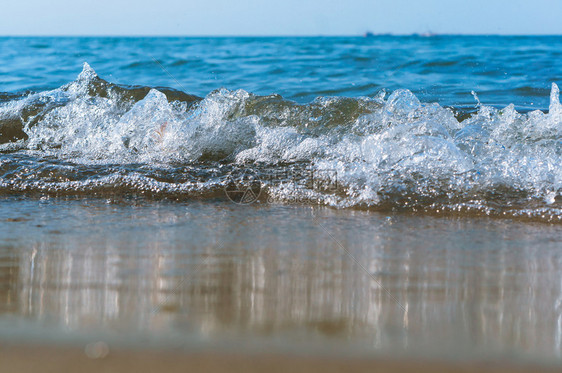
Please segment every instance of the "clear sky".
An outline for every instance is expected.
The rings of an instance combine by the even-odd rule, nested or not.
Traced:
[[[137,0],[133,1],[107,0],[20,0],[16,1],[3,1],[0,7],[0,35],[348,35],[361,34],[365,32],[406,34],[431,31],[437,33],[483,34],[562,34],[562,0]]]

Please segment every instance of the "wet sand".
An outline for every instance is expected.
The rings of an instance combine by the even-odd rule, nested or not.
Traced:
[[[559,367],[562,348],[562,257],[559,252],[562,226],[495,219],[384,214],[302,206],[260,205],[244,206],[219,202],[187,202],[87,199],[4,199],[0,205],[0,335],[2,368],[9,371],[68,369],[81,365],[80,371],[161,370],[179,370],[191,366],[211,371],[315,370],[322,371],[406,371],[423,368],[429,371],[515,371],[535,371],[543,365]],[[88,359],[84,353],[85,341],[105,340],[112,348],[105,359]]]

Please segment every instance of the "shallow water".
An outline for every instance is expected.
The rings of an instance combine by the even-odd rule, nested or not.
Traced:
[[[522,223],[498,219],[445,218],[278,205],[243,206],[221,202],[174,203],[165,201],[81,199],[35,199],[7,198],[0,203],[0,233],[3,238],[0,249],[0,336],[14,338],[14,324],[38,337],[36,331],[46,330],[52,339],[62,338],[52,331],[64,331],[64,335],[92,334],[100,338],[140,338],[147,343],[154,339],[194,343],[241,338],[274,341],[283,346],[304,345],[311,349],[335,343],[340,351],[354,350],[366,353],[420,353],[442,357],[539,357],[558,360],[562,351],[562,336],[560,304],[562,299],[560,239],[562,228],[556,225]]]

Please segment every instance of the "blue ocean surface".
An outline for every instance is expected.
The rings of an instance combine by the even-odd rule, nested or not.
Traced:
[[[57,88],[75,79],[84,61],[88,62],[102,78],[116,84],[170,87],[203,97],[213,90],[224,87],[232,90],[241,89],[260,95],[278,94],[303,104],[321,96],[371,97],[381,90],[410,89],[422,102],[437,102],[441,105],[475,106],[471,91],[476,91],[484,104],[506,106],[512,103],[519,109],[548,109],[551,82],[562,82],[562,36],[379,36],[374,37],[324,37],[160,38],[148,37],[38,38],[8,37],[0,38],[0,90],[4,92],[41,91]]]
[[[558,36],[376,36],[372,37],[200,38],[125,38],[0,38],[0,194],[76,195],[123,194],[182,199],[222,197],[232,181],[233,172],[261,184],[255,200],[277,203],[308,203],[338,207],[505,215],[552,221],[562,220],[562,111],[557,84],[562,83],[562,37]]]

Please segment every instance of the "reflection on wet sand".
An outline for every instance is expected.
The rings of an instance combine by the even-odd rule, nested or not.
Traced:
[[[19,267],[19,263],[17,260],[13,260],[11,255],[2,255],[0,253],[0,310],[2,313],[9,312],[17,312],[17,294],[18,296],[17,285],[19,279],[19,275],[18,271]],[[0,251],[3,254],[6,252]]]
[[[65,213],[82,214],[86,223],[67,222],[73,233],[48,231],[49,211],[41,216],[45,224],[31,230],[27,238],[0,245],[0,310],[4,314],[61,325],[74,330],[109,330],[220,335],[282,336],[288,340],[325,339],[359,343],[372,349],[399,348],[483,349],[558,357],[562,349],[562,258],[559,252],[560,227],[479,220],[402,216],[386,217],[369,213],[275,206],[264,208],[212,205],[148,207],[123,207],[117,210],[65,201],[71,205]],[[370,273],[365,273],[323,229],[329,230]],[[88,225],[105,222],[103,237]]]

